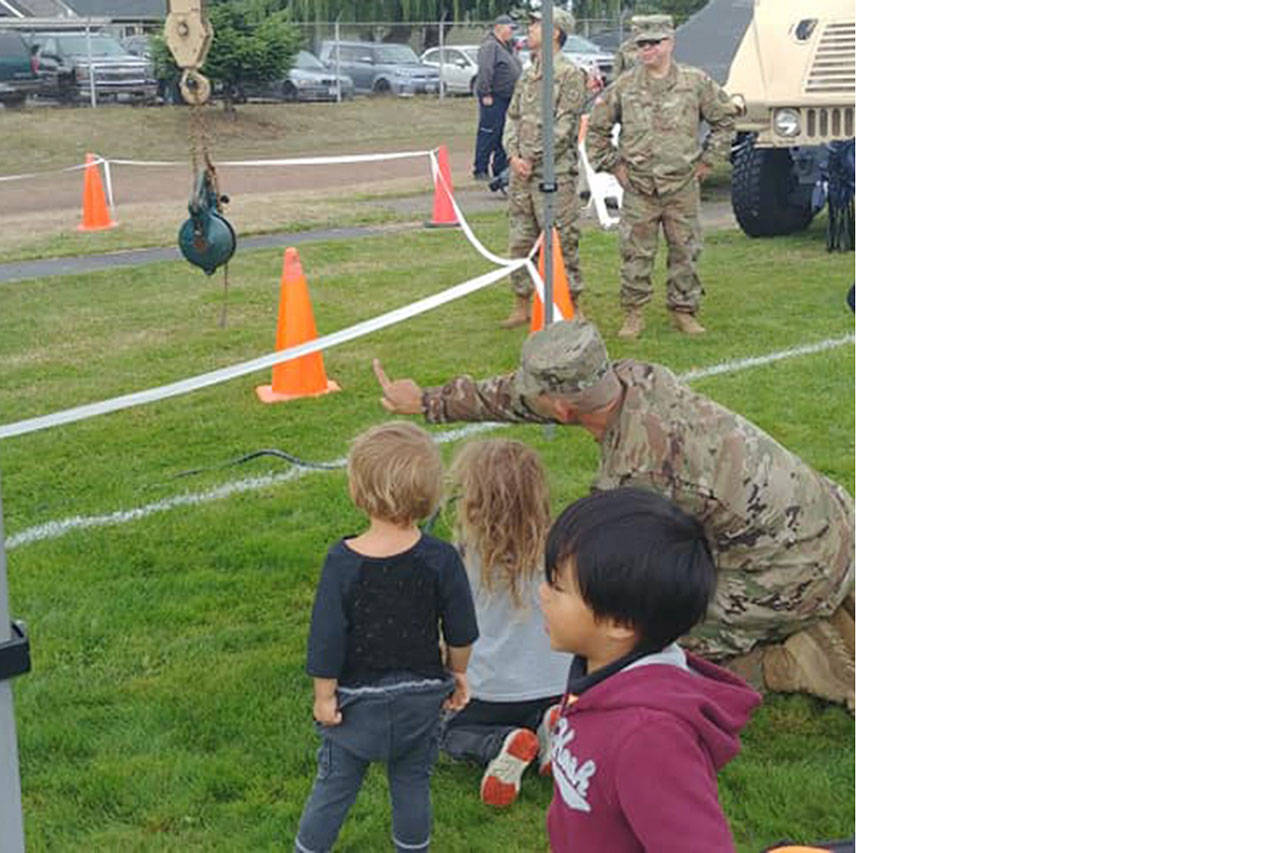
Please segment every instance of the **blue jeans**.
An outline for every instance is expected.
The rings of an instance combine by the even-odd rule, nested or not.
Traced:
[[[479,100],[479,117],[473,171],[473,175],[486,175],[495,177],[503,172],[508,166],[508,157],[502,143],[505,121],[510,99],[494,95],[492,105],[486,106]],[[492,156],[492,168],[489,164]]]
[[[440,739],[441,705],[453,690],[453,679],[427,680],[413,674],[397,673],[370,686],[350,689],[339,687],[339,706],[344,720],[334,727],[316,726],[322,742],[317,753],[317,774],[300,822],[294,848],[303,853],[320,853],[333,847],[347,812],[360,790],[369,762],[385,763],[392,808],[392,839],[398,851],[428,851],[432,824],[430,782]]]

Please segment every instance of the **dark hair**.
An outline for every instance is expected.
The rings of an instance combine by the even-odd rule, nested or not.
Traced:
[[[567,33],[562,29],[555,34],[556,45],[559,47],[563,47],[567,40]]]
[[[548,535],[545,556],[545,572],[548,583],[553,583],[560,568],[572,559],[581,596],[596,617],[610,617],[635,629],[640,639],[637,647],[655,650],[670,644],[702,620],[715,588],[716,570],[701,523],[663,497],[634,487],[596,492],[571,504],[559,515]]]

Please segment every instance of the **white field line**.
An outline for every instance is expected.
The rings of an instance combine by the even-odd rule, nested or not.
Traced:
[[[119,525],[179,507],[206,503],[244,492],[254,491],[294,480],[310,474],[324,473],[325,469],[296,467],[277,474],[265,475],[232,481],[203,492],[181,494],[139,507],[96,516],[76,516],[31,526],[5,538],[5,550],[9,551],[33,542],[58,538],[74,530]],[[851,334],[814,343],[790,348],[759,356],[738,359],[688,371],[680,375],[680,379],[687,382],[717,375],[737,372],[790,358],[824,351],[854,343],[855,336]],[[513,424],[485,422],[472,424],[435,434],[434,439],[442,445]],[[337,465],[346,462],[344,457],[322,464]]]

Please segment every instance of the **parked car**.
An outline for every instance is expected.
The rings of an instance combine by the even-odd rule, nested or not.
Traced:
[[[37,59],[41,93],[68,102],[91,98],[91,83],[99,99],[111,98],[150,101],[156,92],[156,81],[149,61],[128,52],[118,40],[108,35],[60,32],[38,34],[33,38],[38,46]]]
[[[607,85],[613,79],[613,54],[605,51],[588,39],[575,34],[568,36],[562,50],[563,54],[579,67],[585,70],[596,88],[600,85]],[[527,68],[532,62],[526,35],[516,40],[516,50],[523,67]]]
[[[318,59],[329,68],[335,68],[352,78],[355,92],[362,93],[409,95],[436,91],[439,77],[435,69],[422,64],[412,49],[405,44],[344,41],[324,41],[321,45]]]
[[[285,77],[268,86],[246,87],[244,94],[250,97],[276,98],[291,101],[310,101],[337,100],[340,86],[342,97],[350,97],[355,87],[351,77],[345,74],[337,75],[330,67],[326,67],[314,54],[304,50],[295,55],[293,64]]]
[[[136,34],[125,37],[120,40],[123,47],[131,54],[147,59],[151,59],[151,46],[152,36],[145,34]]]
[[[476,79],[479,69],[477,60],[479,45],[463,45],[431,48],[424,52],[420,58],[423,64],[438,71],[443,67],[443,77],[447,94],[469,94],[474,95]]]
[[[621,31],[616,29],[609,29],[590,34],[589,40],[599,49],[606,52],[616,52],[624,39],[625,34]]]
[[[21,34],[13,31],[0,30],[0,100],[8,109],[22,106],[29,95],[34,94],[39,89],[38,65],[31,46]]]

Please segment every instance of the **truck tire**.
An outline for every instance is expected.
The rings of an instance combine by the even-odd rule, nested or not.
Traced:
[[[786,149],[756,148],[749,137],[744,146],[734,155],[731,188],[731,198],[734,215],[744,233],[752,237],[784,235],[803,230],[811,223],[814,214],[807,201],[800,203],[794,198],[799,183],[794,173],[791,152]]]

